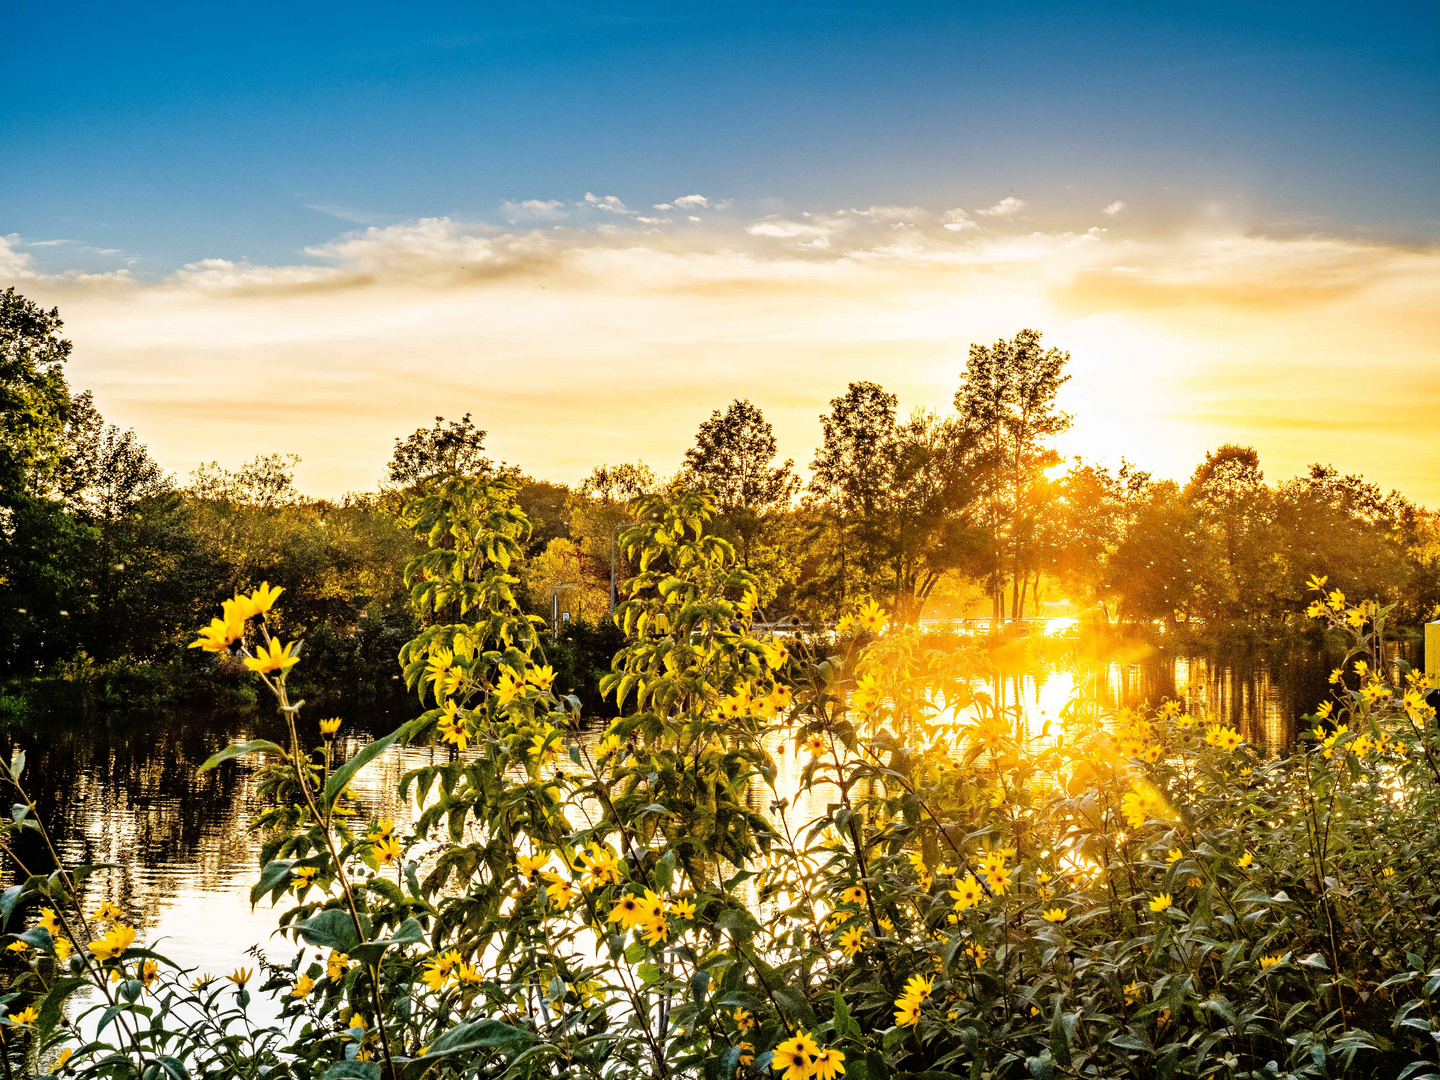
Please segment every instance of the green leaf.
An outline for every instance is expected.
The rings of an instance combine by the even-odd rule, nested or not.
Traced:
[[[390,946],[402,946],[423,943],[423,930],[415,918],[407,918],[393,936],[357,945],[349,952],[355,959],[368,964],[378,963],[381,956]],[[353,931],[353,921],[351,925]]]
[[[344,790],[356,772],[366,764],[389,748],[406,730],[403,726],[389,735],[364,747],[347,763],[334,771],[326,782],[323,794],[323,801],[326,806],[332,805],[340,792]]]
[[[458,1024],[435,1040],[425,1054],[412,1059],[411,1064],[430,1061],[449,1056],[497,1047],[511,1048],[535,1041],[535,1035],[530,1030],[509,1025],[496,1020],[485,1019],[473,1022]]]
[[[379,1080],[382,1075],[380,1065],[374,1062],[348,1061],[343,1061],[332,1064],[324,1073],[322,1080]]]
[[[164,1056],[158,1056],[156,1061],[164,1072],[173,1080],[190,1080],[190,1076],[185,1066],[178,1060],[172,1057]]]
[[[26,756],[23,749],[17,749],[12,756],[9,768],[12,778],[18,780],[23,772],[26,762]]]
[[[309,944],[323,948],[333,948],[347,955],[360,945],[354,921],[349,913],[338,908],[330,908],[320,912],[312,918],[295,923],[294,927]]]
[[[61,1019],[66,1001],[80,987],[87,985],[87,979],[76,977],[68,977],[56,980],[41,1003],[36,1028],[37,1044],[44,1045]]]
[[[257,739],[241,744],[233,744],[209,758],[198,771],[202,773],[213,769],[223,762],[235,757],[257,752],[274,754],[284,756],[285,752],[283,748],[269,740]]]
[[[291,869],[298,860],[275,860],[266,864],[257,883],[250,889],[250,901],[253,909],[261,897],[286,879]]]

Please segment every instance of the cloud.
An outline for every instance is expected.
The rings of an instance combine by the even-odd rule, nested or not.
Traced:
[[[1165,475],[1186,476],[1207,449],[1236,437],[1257,443],[1269,475],[1283,478],[1317,459],[1440,503],[1440,482],[1423,465],[1440,455],[1440,437],[1412,419],[1440,411],[1434,340],[1440,340],[1440,251],[1326,236],[1278,238],[1232,229],[1177,228],[1165,234],[1126,228],[1037,230],[992,214],[982,230],[966,211],[884,206],[707,219],[703,224],[617,211],[509,226],[439,217],[357,229],[305,249],[305,259],[273,266],[226,258],[201,259],[145,282],[126,273],[45,272],[18,235],[0,237],[0,277],[44,305],[58,304],[77,347],[68,372],[75,387],[92,388],[109,419],[138,430],[165,467],[183,475],[205,456],[236,464],[263,449],[302,453],[301,484],[321,495],[373,486],[394,439],[441,412],[481,416],[495,454],[542,476],[574,481],[601,459],[676,463],[710,409],[736,396],[751,397],[775,424],[783,455],[809,461],[826,403],[854,379],[877,379],[910,406],[947,408],[969,346],[1033,326],[1074,357],[1063,404],[1078,417],[1063,449],[1113,461],[1122,453]],[[1333,418],[1355,418],[1358,426],[1334,440]]]
[[[710,208],[711,204],[710,200],[699,193],[680,197],[673,201],[676,208],[685,209]]]
[[[1126,204],[1122,200],[1117,200],[1102,208],[1101,212],[1112,217],[1119,214],[1125,208]]]
[[[1014,196],[1007,196],[989,208],[976,210],[976,214],[984,217],[999,218],[1012,218],[1019,214],[1028,205],[1025,201]]]
[[[960,232],[972,229],[978,229],[979,225],[962,209],[956,208],[947,211],[942,218],[944,229],[953,232]]]
[[[584,203],[597,209],[611,213],[626,215],[636,213],[635,211],[629,210],[617,196],[611,195],[599,197],[587,191],[584,195]]]
[[[79,244],[77,240],[60,238],[48,240],[34,241],[23,242],[25,246],[34,247],[48,247],[66,245]]]
[[[530,199],[521,201],[507,200],[501,203],[500,212],[509,222],[532,221],[557,221],[566,218],[569,212],[565,203],[559,200],[547,200]]]
[[[377,215],[353,208],[329,204],[306,204],[306,208],[328,216],[358,224],[370,224],[376,221]]]

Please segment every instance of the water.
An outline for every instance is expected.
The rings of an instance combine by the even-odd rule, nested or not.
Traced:
[[[84,883],[84,905],[91,911],[104,899],[120,905],[145,941],[159,940],[158,950],[183,965],[219,976],[248,961],[244,953],[253,943],[264,945],[273,958],[288,961],[295,946],[273,936],[277,912],[264,903],[252,912],[247,895],[257,873],[258,840],[247,824],[262,807],[257,791],[257,758],[238,760],[202,776],[197,769],[209,756],[234,741],[282,737],[278,719],[195,716],[144,724],[69,723],[11,738],[11,749],[23,745],[30,761],[23,779],[68,863],[116,863]],[[1252,657],[1171,656],[1148,648],[1116,656],[1099,671],[1099,694],[1113,705],[1153,704],[1187,686],[1191,710],[1236,725],[1250,742],[1269,748],[1283,747],[1292,738],[1297,718],[1325,697],[1327,675],[1340,658],[1297,647]],[[1002,674],[991,690],[1005,704],[1020,706],[1031,735],[1039,736],[1070,696],[1074,679],[1053,648],[1047,658],[1031,641],[999,656]],[[395,794],[399,777],[408,769],[446,759],[445,749],[407,748],[381,757],[361,771],[352,787],[367,818],[393,820],[403,834],[414,818],[414,806],[401,804]],[[792,751],[776,745],[781,793],[795,792],[801,767]],[[388,722],[366,732],[348,724],[339,741],[345,755],[394,726]],[[798,802],[789,819],[796,826],[824,807],[824,791]],[[33,869],[45,866],[44,851],[28,836],[17,853]],[[757,810],[767,809],[768,789],[752,791]]]

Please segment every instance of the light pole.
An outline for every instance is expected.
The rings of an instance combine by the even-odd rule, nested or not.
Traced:
[[[552,606],[552,635],[558,639],[558,625],[559,621],[558,600],[558,592],[564,590],[575,590],[579,586],[566,584],[557,584],[552,586],[551,592]]]

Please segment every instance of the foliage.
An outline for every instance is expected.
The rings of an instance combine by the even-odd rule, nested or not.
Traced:
[[[514,568],[529,530],[510,481],[453,477],[411,504],[406,517],[430,545],[406,567],[413,598],[432,621],[400,652],[406,679],[426,710],[342,762],[333,741],[341,720],[305,721],[287,686],[302,650],[272,630],[278,589],[236,595],[194,644],[215,654],[235,652],[276,697],[289,737],[229,747],[204,767],[244,754],[264,755],[263,864],[251,898],[287,901],[278,924],[301,947],[290,964],[257,961],[281,1021],[258,1027],[248,1017],[248,971],[223,984],[172,971],[107,910],[83,914],[75,902],[87,868],[32,874],[0,898],[7,931],[4,1035],[32,1061],[67,1046],[63,1070],[80,1076],[463,1077],[775,1075],[782,1079],[1114,1076],[1217,1077],[1440,1076],[1434,1006],[1440,975],[1433,883],[1440,856],[1440,745],[1423,675],[1383,659],[1388,607],[1355,603],[1317,577],[1308,614],[1353,643],[1308,736],[1289,756],[1268,760],[1176,701],[1106,717],[1082,694],[1049,729],[1033,733],[976,687],[986,665],[962,649],[935,649],[867,604],[845,655],[752,631],[758,584],[708,526],[718,510],[710,496],[681,489],[637,500],[623,542],[638,566],[618,616],[627,638],[602,686],[618,712],[596,742],[582,735],[578,701],[557,694],[535,622],[516,606]],[[347,790],[357,771],[395,745],[434,740],[450,757],[404,775],[400,790],[418,806],[413,829],[356,818]],[[80,1043],[63,1005],[87,985],[100,1030]],[[13,760],[9,777],[20,795],[6,830],[42,829]],[[802,760],[798,795],[780,794],[773,747]],[[18,920],[32,902],[44,905],[28,930]]]

